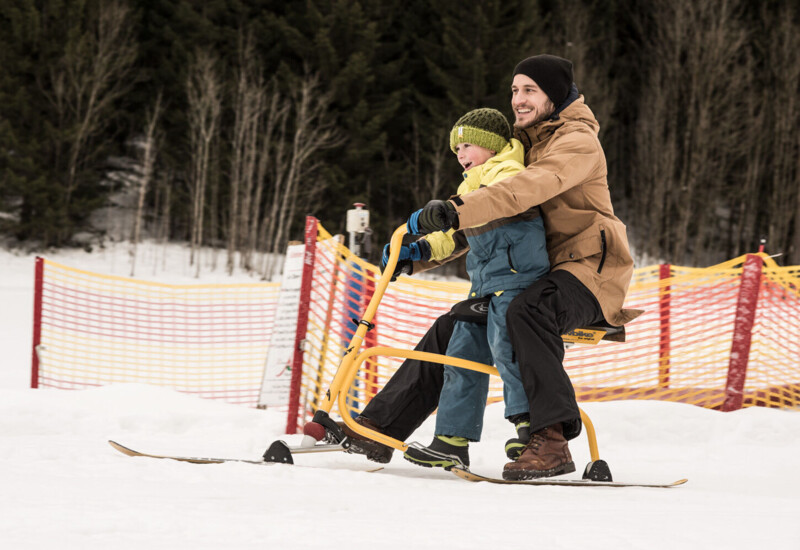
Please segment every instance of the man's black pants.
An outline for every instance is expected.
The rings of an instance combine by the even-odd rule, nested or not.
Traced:
[[[443,364],[407,359],[387,383],[366,406],[361,414],[380,427],[382,432],[404,442],[433,412],[437,408],[443,381]],[[438,318],[416,346],[414,350],[440,354],[445,353],[454,328],[456,318],[451,311]]]
[[[595,297],[577,278],[567,271],[559,270],[551,273],[534,283],[519,295],[510,305],[506,317],[510,339],[518,361],[523,385],[528,398],[531,421],[531,433],[562,421],[566,440],[572,439],[581,433],[580,413],[571,381],[563,366],[565,350],[561,335],[580,327],[604,322],[601,308]]]

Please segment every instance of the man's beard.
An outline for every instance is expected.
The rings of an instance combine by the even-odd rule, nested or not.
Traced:
[[[543,121],[548,119],[555,112],[555,107],[552,101],[548,100],[545,106],[545,110],[541,114],[531,121],[523,124],[516,123],[515,121],[514,128],[519,129],[523,129],[531,127],[536,125]]]

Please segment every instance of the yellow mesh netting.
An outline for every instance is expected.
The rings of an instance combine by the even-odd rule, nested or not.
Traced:
[[[39,361],[34,385],[45,388],[77,389],[122,382],[144,383],[163,386],[204,397],[222,399],[228,402],[256,406],[280,285],[275,283],[183,285],[153,283],[120,277],[95,274],[43,259],[40,342],[36,351]]]

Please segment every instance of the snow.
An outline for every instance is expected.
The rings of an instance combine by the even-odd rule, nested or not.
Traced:
[[[283,414],[204,400],[151,386],[125,384],[81,391],[29,390],[33,256],[0,253],[0,488],[0,542],[3,548],[107,549],[150,548],[190,549],[255,548],[405,549],[580,548],[621,549],[800,548],[800,475],[796,466],[800,450],[800,412],[753,408],[726,414],[682,404],[641,401],[581,404],[597,428],[600,453],[618,481],[662,482],[688,477],[688,484],[674,489],[541,487],[509,486],[465,482],[446,472],[416,467],[396,456],[382,471],[367,472],[377,466],[360,456],[335,453],[295,456],[296,465],[199,465],[123,456],[105,443],[109,438],[143,452],[257,458],[276,438],[299,445],[300,436],[283,434]],[[470,447],[473,471],[498,476],[504,463],[503,442],[513,435],[499,404],[487,407],[483,441]],[[98,272],[129,275],[127,249],[118,245],[96,253],[70,252],[48,255],[54,261]],[[138,277],[173,282],[193,282],[193,270],[184,264],[186,250],[178,247],[163,256],[153,247],[153,262],[138,258]],[[579,473],[590,458],[584,434],[569,445]],[[427,444],[432,436],[433,422],[427,422],[413,438]],[[201,282],[228,279],[207,270]]]

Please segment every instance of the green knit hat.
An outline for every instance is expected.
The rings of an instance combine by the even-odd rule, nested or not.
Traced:
[[[499,153],[508,143],[511,137],[511,129],[505,116],[497,110],[489,108],[479,108],[471,111],[461,117],[455,124],[450,134],[450,148],[455,153],[455,147],[460,143],[467,143],[480,146]]]

